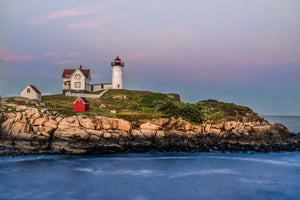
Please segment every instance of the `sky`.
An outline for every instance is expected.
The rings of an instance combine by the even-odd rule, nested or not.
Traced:
[[[111,61],[118,56],[125,62],[124,73],[124,88],[129,89],[168,93],[179,93],[183,101],[193,103],[207,99],[212,99],[247,106],[262,115],[300,115],[300,0],[294,0],[143,0],[42,0],[0,0],[0,96],[18,96],[28,83],[34,85],[43,93],[57,94],[62,92],[62,71],[66,68],[76,68],[80,65],[91,70],[92,83],[104,83],[111,82]]]

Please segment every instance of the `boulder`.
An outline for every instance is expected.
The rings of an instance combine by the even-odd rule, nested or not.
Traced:
[[[89,134],[94,135],[100,138],[101,136],[102,138],[103,132],[103,131],[96,130],[90,129],[85,130],[89,133]]]
[[[57,123],[52,120],[47,122],[46,121],[43,125],[46,127],[49,127],[55,129],[57,128]]]
[[[41,125],[45,122],[45,118],[38,118],[34,120],[33,125],[37,126]]]
[[[210,131],[210,133],[215,134],[220,134],[222,130],[217,128],[211,128]]]
[[[58,127],[60,129],[67,129],[71,127],[74,128],[79,128],[80,126],[79,121],[78,121],[76,116],[73,116],[71,117],[64,118],[59,122]]]
[[[111,128],[110,120],[108,118],[100,116],[96,116],[96,118],[101,126],[102,129],[106,129],[106,130]]]
[[[158,130],[158,126],[154,124],[150,123],[145,123],[140,125],[140,129],[142,129],[155,130],[155,131]]]
[[[131,129],[131,125],[128,121],[122,120],[118,120],[118,130],[125,131],[130,131]]]
[[[226,122],[224,125],[224,129],[227,131],[229,131],[237,127],[237,122],[235,121],[228,121],[230,122]]]
[[[79,137],[83,140],[88,140],[89,139],[89,135],[85,130],[81,129],[77,129],[74,134]]]
[[[21,105],[20,106],[16,106],[15,110],[16,108],[16,111],[20,112],[18,111],[20,111],[28,109],[27,108],[27,106]]]
[[[110,133],[105,132],[103,135],[103,138],[108,139],[110,139],[112,137]]]
[[[211,125],[212,124],[207,124],[205,127],[205,131],[208,133],[210,133]]]
[[[156,134],[157,137],[165,137],[164,131],[157,131]]]
[[[20,133],[23,128],[24,130],[24,124],[19,122],[15,122],[12,126],[11,131],[12,131],[12,135],[17,136],[18,134],[19,133]]]
[[[156,118],[158,119],[153,119],[152,118],[151,123],[156,125],[160,128],[164,128],[162,127],[169,123],[170,119],[166,118]]]
[[[193,132],[196,133],[202,133],[202,126],[198,126],[196,125],[194,126],[193,127]]]
[[[212,126],[212,128],[221,129],[225,128],[224,127],[224,122],[216,124],[214,124]]]
[[[95,143],[99,141],[100,139],[101,138],[95,135],[90,135],[89,141]]]
[[[18,112],[15,118],[15,121],[21,121],[22,117],[23,117],[22,114],[23,113]]]
[[[267,133],[269,131],[270,127],[269,125],[264,125],[266,126],[255,126],[253,127],[253,131],[256,133],[263,134]]]
[[[80,115],[78,117],[79,124],[85,128],[90,129],[95,129],[96,124],[95,124],[94,120],[91,119],[87,117],[84,117]]]
[[[135,136],[139,137],[142,137],[143,135],[140,130],[133,129],[131,132],[131,135],[137,137]]]
[[[156,130],[154,129],[140,129],[141,133],[145,136],[147,137],[151,137],[155,136],[156,132]]]

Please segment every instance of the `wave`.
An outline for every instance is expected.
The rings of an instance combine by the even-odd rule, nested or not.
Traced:
[[[74,170],[89,173],[95,174],[112,175],[123,175],[140,176],[147,176],[152,174],[153,172],[153,171],[145,169],[137,170],[129,170],[121,169],[113,171],[113,170],[104,170],[89,168],[77,168]]]
[[[196,156],[164,156],[162,157],[95,157],[81,158],[78,160],[89,160],[89,161],[94,159],[97,160],[99,159],[104,160],[171,160],[188,159],[194,159],[198,157]]]
[[[251,158],[234,157],[217,156],[213,156],[212,158],[223,159],[234,160],[249,161],[254,162],[258,162],[270,164],[286,166],[300,166],[299,159],[297,164],[296,162],[295,164],[295,160],[290,159],[284,160],[275,160],[267,159]]]
[[[55,155],[42,155],[38,156],[26,156],[10,157],[5,157],[0,159],[0,163],[6,163],[21,162],[43,160],[58,160],[56,159],[61,158],[61,156]]]
[[[240,178],[237,180],[244,183],[259,184],[270,184],[271,182],[267,180],[255,179],[248,179],[244,178]]]
[[[224,168],[222,169],[212,169],[208,170],[194,171],[180,173],[176,174],[172,174],[169,178],[175,178],[187,176],[192,176],[196,175],[203,176],[219,174],[225,174],[223,175],[229,174],[227,175],[235,174],[239,174],[241,173],[228,168]]]

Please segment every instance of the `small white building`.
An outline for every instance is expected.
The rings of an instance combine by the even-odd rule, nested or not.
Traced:
[[[39,90],[34,86],[32,85],[27,85],[25,89],[21,91],[20,96],[23,97],[30,99],[34,99],[41,100],[41,94]]]

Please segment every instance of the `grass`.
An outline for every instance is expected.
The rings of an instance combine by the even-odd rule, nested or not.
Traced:
[[[90,111],[87,115],[97,115],[121,118],[129,121],[133,121],[141,119],[150,119],[162,117],[181,117],[184,119],[193,123],[200,123],[204,120],[212,120],[215,122],[237,120],[239,116],[243,116],[252,111],[250,108],[229,103],[219,102],[211,99],[199,102],[196,104],[183,103],[174,98],[170,97],[166,94],[154,93],[147,91],[125,90],[110,90],[99,99],[87,98],[90,103]],[[73,103],[77,97],[67,97],[61,93],[60,95],[42,96],[42,102],[46,103],[49,110],[56,110],[66,116],[76,115],[77,113],[73,112]],[[116,110],[118,113],[112,113],[111,110]],[[99,107],[104,104],[104,108]]]
[[[210,100],[206,100],[198,102],[197,104],[201,110],[205,110],[204,115],[204,117],[208,120],[212,120],[216,122],[226,121],[237,120],[239,115],[240,116],[245,116],[247,112],[248,113],[252,113],[253,112],[250,108],[243,106],[236,105],[232,103],[227,103],[216,101],[218,100],[208,99]]]
[[[137,99],[152,93],[147,91],[122,90],[110,90],[99,99],[89,98],[86,99],[90,102],[90,108],[89,113],[97,115],[102,115],[102,116],[122,118],[131,121],[136,120],[142,118],[149,118],[149,119],[153,118],[164,117],[164,114],[152,113],[146,113],[142,111],[134,109],[133,110],[131,106],[133,99]],[[76,115],[77,113],[73,111],[73,103],[78,97],[68,97],[62,94],[58,94],[60,95],[56,95],[44,96],[42,98],[42,102],[46,103],[49,110],[58,111],[64,115],[69,116]],[[100,108],[101,103],[107,107],[103,108]],[[111,113],[111,110],[116,110],[118,113]]]

